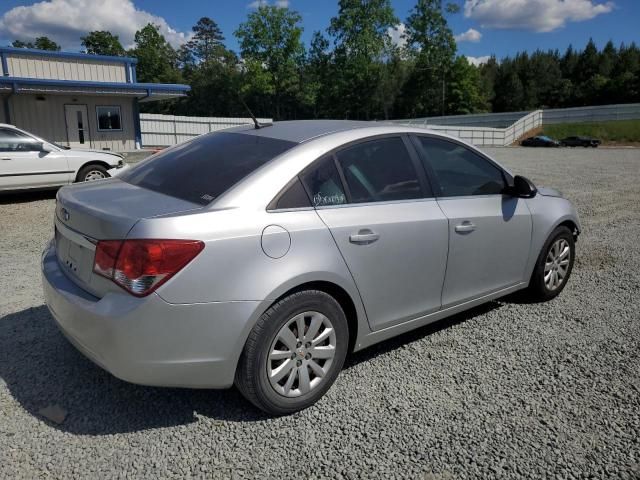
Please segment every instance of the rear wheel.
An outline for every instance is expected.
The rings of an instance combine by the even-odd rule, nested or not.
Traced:
[[[337,301],[326,293],[314,289],[293,294],[278,302],[265,312],[251,332],[247,341],[238,366],[235,382],[237,387],[248,400],[267,413],[275,415],[289,414],[308,407],[321,398],[334,382],[342,367],[347,353],[349,332],[345,315]]]
[[[80,171],[78,175],[78,181],[80,182],[100,180],[111,177],[104,166],[95,164],[91,164],[83,167]]]
[[[552,233],[543,247],[539,256],[527,290],[534,301],[547,301],[557,296],[564,288],[571,274],[575,257],[575,242],[571,230],[565,226],[559,226]]]

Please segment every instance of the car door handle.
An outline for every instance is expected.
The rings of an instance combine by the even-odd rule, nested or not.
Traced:
[[[358,231],[358,233],[350,235],[349,240],[352,243],[360,245],[365,245],[373,243],[379,239],[380,235],[374,232],[369,229],[363,229]]]
[[[458,233],[468,233],[473,231],[476,229],[476,225],[468,221],[464,221],[464,222],[460,224],[455,227],[455,231]]]
[[[10,158],[5,157],[0,159],[3,161],[9,161],[12,159]]]

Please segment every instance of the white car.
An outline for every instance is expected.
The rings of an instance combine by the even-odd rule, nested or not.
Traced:
[[[74,182],[98,180],[117,175],[128,168],[123,159],[123,155],[115,152],[81,149],[71,149],[47,141],[12,125],[0,124],[0,191],[10,191],[28,189],[42,189],[63,186]]]

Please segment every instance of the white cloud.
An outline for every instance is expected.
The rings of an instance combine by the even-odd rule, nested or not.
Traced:
[[[479,42],[482,37],[482,33],[472,28],[470,28],[465,32],[454,36],[456,42],[466,42],[464,41],[473,42]]]
[[[476,57],[470,56],[466,56],[467,59],[470,64],[477,66],[487,63],[491,57],[488,55],[486,56]]]
[[[289,0],[276,0],[275,2],[275,6],[281,8],[288,8],[289,6]]]
[[[174,47],[186,42],[192,34],[180,32],[170,27],[165,19],[135,7],[131,0],[45,0],[26,6],[18,6],[6,12],[0,18],[0,38],[30,40],[40,36],[47,36],[61,45],[63,49],[79,49],[82,36],[91,31],[100,30],[107,30],[120,37],[121,42],[126,49],[133,45],[135,32],[149,23],[158,25],[162,34]]]
[[[386,30],[388,34],[391,39],[392,44],[399,48],[403,48],[406,44],[406,39],[405,35],[406,27],[404,23],[400,23],[394,27],[390,27]]]
[[[465,0],[464,9],[464,15],[480,23],[483,27],[503,29],[522,29],[540,32],[548,32],[562,27],[568,22],[578,22],[591,19],[599,15],[611,12],[615,6],[613,1],[601,2],[597,0]]]

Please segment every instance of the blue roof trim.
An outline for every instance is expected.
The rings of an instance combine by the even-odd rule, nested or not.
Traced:
[[[190,85],[178,84],[135,83],[102,82],[90,81],[60,80],[17,77],[0,77],[0,83],[10,83],[32,85],[42,85],[66,87],[113,88],[131,90],[171,91],[178,91],[187,92],[191,90]]]
[[[124,63],[131,63],[135,64],[139,61],[136,58],[130,57],[108,56],[91,54],[87,54],[76,52],[70,52],[52,51],[26,48],[6,47],[0,47],[0,52],[19,55],[44,56],[48,57],[67,58],[104,61]]]

